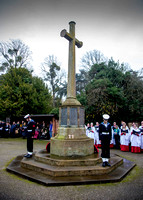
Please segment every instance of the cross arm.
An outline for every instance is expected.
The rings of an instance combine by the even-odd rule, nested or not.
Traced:
[[[72,41],[73,39],[73,37],[64,29],[63,29],[60,34],[61,37],[65,37],[67,40]],[[75,45],[79,48],[81,48],[83,46],[83,42],[79,41],[80,40],[75,39]]]
[[[81,48],[83,46],[83,42],[79,41],[80,40],[75,39],[75,45],[79,48]]]
[[[63,29],[60,34],[61,37],[65,37],[67,40],[72,41],[73,38],[72,37],[65,29]]]

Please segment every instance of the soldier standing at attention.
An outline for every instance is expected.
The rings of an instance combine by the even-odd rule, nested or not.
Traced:
[[[27,120],[27,154],[23,157],[30,158],[31,158],[33,153],[33,136],[35,132],[35,124],[34,119],[33,121],[28,113],[24,118]]]
[[[108,161],[109,161],[110,155],[110,148],[111,132],[111,125],[108,121],[108,119],[111,117],[107,114],[104,114],[103,117],[103,121],[99,126],[99,140],[101,141],[101,145],[102,151],[101,155],[103,163],[102,165],[103,167],[110,166],[111,166]]]

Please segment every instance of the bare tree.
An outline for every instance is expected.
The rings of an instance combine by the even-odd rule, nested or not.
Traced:
[[[86,53],[81,59],[81,67],[85,69],[87,71],[89,71],[92,65],[97,64],[99,64],[103,62],[107,62],[108,59],[104,57],[104,56],[101,52],[97,50],[93,50],[93,51],[86,52]]]
[[[13,40],[13,39],[9,41],[11,42],[1,42],[0,45],[0,54],[1,58],[0,63],[0,71],[4,71],[10,68],[11,67],[16,68],[21,67],[25,67],[29,65],[30,64],[29,60],[30,62],[32,52],[30,50],[28,46],[24,44],[21,40]]]
[[[42,72],[44,72],[44,80],[49,82],[50,84],[51,89],[53,98],[53,107],[55,107],[56,99],[56,94],[59,88],[59,81],[58,74],[60,70],[60,66],[58,66],[57,62],[57,58],[53,55],[49,55],[48,58],[47,56],[41,66]]]
[[[66,72],[62,69],[61,69],[59,65],[60,65],[58,61],[56,56],[52,55],[47,56],[44,61],[41,66],[42,73],[43,71],[44,80],[49,82],[53,98],[53,107],[57,106],[56,103],[57,105],[59,101],[63,99],[62,98],[66,96],[67,88],[66,76]]]

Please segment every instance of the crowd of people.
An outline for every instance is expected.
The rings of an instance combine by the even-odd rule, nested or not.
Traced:
[[[133,153],[138,153],[143,152],[143,120],[139,126],[137,123],[133,122],[131,126],[132,127],[128,127],[126,123],[122,121],[120,126],[118,126],[116,122],[113,122],[113,124],[111,127],[111,133],[110,148],[114,148],[119,149],[122,151],[130,151]],[[98,146],[96,147],[101,147],[101,142],[99,134],[99,123],[97,122],[96,121],[95,126],[93,123],[89,123],[85,126],[86,130],[86,135],[89,137],[94,139],[94,144]]]
[[[116,122],[113,122],[113,124],[111,127],[111,133],[110,148],[114,148],[119,149],[122,151],[130,151],[134,153],[138,153],[143,152],[143,120],[139,126],[137,123],[133,122],[131,126],[132,127],[128,127],[126,123],[122,121],[120,126],[118,126]],[[17,137],[23,137],[24,140],[26,137],[27,129],[27,125],[25,121],[12,122],[12,125],[8,122],[6,122],[0,121],[0,137],[5,137],[3,138],[10,137],[14,138]],[[51,120],[49,124],[47,124],[43,121],[42,123],[36,122],[35,125],[35,133],[32,138],[39,139],[51,139],[53,130],[52,132],[53,125]],[[101,147],[101,141],[99,135],[99,122],[96,122],[95,125],[93,123],[89,123],[85,125],[86,131],[86,135],[89,137],[94,139],[94,144],[98,146],[96,147]]]
[[[0,137],[6,138],[10,137],[14,138],[18,137],[22,137],[24,140],[27,136],[26,137],[27,132],[27,125],[26,121],[16,121],[18,122],[13,121],[12,123],[7,122],[5,123],[4,121],[0,121]],[[43,121],[42,123],[36,122],[35,125],[35,135],[34,133],[33,138],[38,139],[49,139],[53,136],[52,135],[53,130],[52,132],[53,125],[51,120],[50,123],[47,124]]]

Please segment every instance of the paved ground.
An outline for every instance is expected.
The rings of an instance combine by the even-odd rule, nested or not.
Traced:
[[[4,139],[0,138],[0,200],[58,200],[95,200],[93,199],[102,200],[102,199],[109,200],[143,200],[143,154],[135,154],[128,152],[122,152],[119,150],[111,150],[111,151],[120,155],[130,160],[135,162],[137,165],[130,173],[125,179],[118,183],[112,183],[92,185],[72,186],[52,187],[48,187],[37,184],[18,177],[7,172],[5,169],[8,164],[12,159],[18,155],[26,153],[26,140],[20,139],[21,138],[15,139]],[[42,141],[36,140],[38,141],[34,141],[34,151],[40,150],[45,148],[47,141]]]

